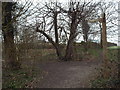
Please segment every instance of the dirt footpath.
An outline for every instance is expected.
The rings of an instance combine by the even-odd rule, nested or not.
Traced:
[[[83,87],[87,88],[90,88],[90,85],[89,80],[90,80],[94,77],[96,69],[96,68],[100,67],[100,62],[98,61],[69,61],[65,62],[52,62],[39,64],[37,67],[45,73],[42,77],[39,74],[36,78],[33,83],[33,87],[36,88],[85,88]]]

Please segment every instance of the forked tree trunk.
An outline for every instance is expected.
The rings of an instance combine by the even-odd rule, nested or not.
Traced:
[[[74,40],[76,36],[76,31],[77,27],[76,20],[76,12],[73,12],[72,15],[72,20],[71,24],[70,33],[69,39],[67,44],[66,53],[64,59],[65,61],[74,60],[75,59],[75,55],[74,48],[75,50],[74,45]]]
[[[39,32],[45,36],[48,40],[54,47],[56,49],[56,53],[59,59],[62,60],[63,60],[63,57],[62,57],[60,45],[54,42],[52,38],[43,31],[38,29],[38,26],[36,30],[38,32]]]
[[[67,45],[66,52],[64,59],[66,61],[74,60],[75,56],[74,58],[74,45],[73,40],[69,40]]]

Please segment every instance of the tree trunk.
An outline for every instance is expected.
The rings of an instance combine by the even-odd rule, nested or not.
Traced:
[[[16,69],[20,68],[20,64],[17,59],[16,50],[15,44],[14,41],[14,30],[13,23],[11,23],[12,18],[12,14],[11,14],[13,3],[11,2],[7,2],[3,3],[3,5],[7,4],[5,8],[4,10],[3,8],[3,12],[7,14],[5,15],[3,21],[3,25],[2,29],[4,40],[4,45],[3,43],[4,47],[4,52],[6,53],[4,53],[6,65],[6,68],[11,69]],[[5,27],[6,26],[8,27]]]
[[[74,48],[75,50],[74,45],[74,40],[76,36],[77,23],[76,22],[76,14],[74,11],[72,14],[72,21],[70,30],[70,34],[69,39],[67,44],[66,53],[64,59],[66,61],[70,60],[74,60],[75,59],[75,55]]]
[[[120,82],[120,59],[119,61],[120,57],[120,48],[118,48],[118,78]],[[119,86],[120,86],[120,85],[119,84]]]
[[[20,65],[19,62],[17,61],[16,48],[14,43],[14,36],[13,36],[13,32],[12,31],[6,34],[4,33],[4,44],[3,44],[4,45],[4,56],[5,56],[6,68],[10,68],[10,69],[17,69],[20,68]],[[4,31],[3,31],[4,32]]]
[[[66,52],[64,59],[66,61],[74,60],[74,45],[73,40],[69,40],[67,45]]]
[[[55,35],[55,43],[59,44],[58,35],[57,22],[57,11],[55,11],[54,14],[54,23]]]
[[[83,37],[84,41],[86,42],[84,46],[86,53],[88,50],[88,33],[90,29],[90,27],[88,23],[85,19],[84,17],[82,20],[82,25]]]
[[[103,48],[103,58],[104,62],[103,60],[104,64],[103,62],[104,70],[104,78],[108,78],[109,73],[108,70],[108,64],[107,51],[107,39],[106,26],[106,20],[105,13],[103,13],[102,22],[102,42],[103,46],[102,44]]]
[[[58,32],[57,19],[58,12],[56,11],[54,11],[54,24],[55,36],[55,47],[57,55],[60,61],[61,60],[63,59],[61,52],[59,43]]]
[[[56,48],[56,52],[59,59],[59,60],[63,60],[63,57],[61,51],[60,45],[57,45]]]
[[[88,33],[90,29],[90,27],[88,23],[85,19],[84,17],[82,20],[82,28],[84,41],[87,42],[88,40]]]
[[[100,36],[101,34],[100,41],[100,47],[103,48],[102,41],[102,28],[101,24],[99,24],[100,30]]]

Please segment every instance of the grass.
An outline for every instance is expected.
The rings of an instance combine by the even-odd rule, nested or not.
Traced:
[[[22,69],[15,71],[10,71],[10,70],[8,71],[4,71],[3,74],[3,79],[1,80],[3,80],[2,84],[2,88],[25,88],[28,82],[30,82],[33,78],[35,74],[30,75],[29,73]]]
[[[29,49],[26,55],[22,56],[21,58],[23,62],[27,62],[25,61],[29,62],[27,61],[34,62],[32,61],[37,62],[43,62],[56,61],[57,60],[57,56],[55,50],[56,49]]]
[[[23,54],[23,52],[21,56],[22,62],[22,67],[23,69],[16,71],[4,71],[3,74],[3,88],[25,88],[28,83],[32,81],[35,76],[36,78],[36,73],[40,72],[40,70],[38,71],[36,71],[36,64],[39,65],[39,63],[43,62],[47,62],[56,61],[58,60],[57,57],[55,50],[56,49],[28,49],[28,50],[27,54]],[[84,47],[85,46],[77,46],[76,49],[77,54],[79,54],[78,56],[80,57],[77,57],[81,60],[89,59],[93,58],[97,60],[100,55],[100,54],[102,50],[103,49],[97,48],[88,48],[87,55]],[[95,86],[97,86],[101,84],[102,82],[106,83],[107,81],[106,79],[105,81],[101,79],[98,80],[93,82],[94,87],[96,83],[99,84]],[[113,51],[111,51],[111,54],[109,56],[111,59],[111,60],[115,59],[116,60],[116,55],[113,55],[114,57],[111,58],[111,57],[113,53]],[[114,53],[114,54],[118,52],[114,51]],[[89,58],[86,58],[87,57]]]
[[[26,53],[21,53],[21,58],[20,56],[21,63],[21,67],[22,69],[14,71],[8,70],[4,70],[3,68],[3,76],[2,74],[3,78],[2,83],[3,88],[25,88],[30,85],[28,84],[31,82],[32,82],[35,77],[36,79],[36,75],[38,75],[42,77],[42,70],[41,70],[35,66],[38,65],[39,65],[40,62],[45,62],[54,61],[58,58],[56,58],[55,49],[28,49],[28,52]]]
[[[108,47],[108,49],[120,49],[120,46],[110,46],[112,47]]]
[[[109,49],[108,52],[108,57],[110,61],[118,62],[119,58],[118,57],[118,49]]]
[[[103,77],[103,71],[102,70],[104,69],[100,68],[101,70],[98,71],[98,74],[96,78],[94,78],[96,79],[91,82],[91,86],[94,88],[118,88],[120,85],[120,81],[118,77],[118,72],[119,66],[118,68],[119,60],[119,52],[118,54],[119,51],[119,47],[115,46],[111,46],[113,47],[108,47],[108,52],[109,66],[108,71],[109,69],[109,78],[105,79]]]
[[[111,77],[107,79],[99,78],[97,79],[92,82],[92,88],[118,88],[118,85],[120,82],[117,78],[111,78]]]
[[[16,88],[34,88],[35,86],[34,85],[36,82],[36,80],[41,80],[41,79],[45,74],[46,76],[46,72],[40,69],[40,68],[36,66],[32,67],[34,66],[30,65],[30,63],[29,61],[25,67],[25,64],[22,64],[21,69],[13,71],[9,70],[7,70],[3,69],[2,82],[2,88],[4,89],[8,88],[6,89],[11,88],[12,88],[12,90]]]
[[[77,47],[76,48],[76,53],[78,53],[81,60],[82,58],[82,60],[89,59],[94,59],[95,60],[96,59],[97,60],[100,55],[100,54],[102,51],[102,49],[100,48],[88,48],[86,52],[84,45],[82,45]]]
[[[89,54],[90,53],[97,58],[98,56],[99,58],[99,56],[102,51],[103,50],[99,48],[91,49],[92,48],[88,49]]]

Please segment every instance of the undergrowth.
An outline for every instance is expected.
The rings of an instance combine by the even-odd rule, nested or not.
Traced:
[[[2,77],[3,75],[2,80],[2,86],[3,90],[5,88],[25,88],[30,81],[34,79],[32,78],[35,77],[35,73],[29,74],[31,73],[22,69],[19,70],[12,71],[10,70],[3,70],[3,74]]]
[[[103,78],[103,70],[102,66],[99,70],[95,79],[91,81],[91,87],[94,88],[120,88],[120,77],[118,73],[120,73],[119,70],[120,69],[119,66],[120,63],[119,58],[119,50],[115,50],[111,49],[109,50],[108,48],[108,52],[109,66],[108,68],[109,72],[109,77],[107,79]]]

